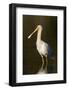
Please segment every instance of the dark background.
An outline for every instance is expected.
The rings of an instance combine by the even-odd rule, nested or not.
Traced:
[[[42,40],[48,43],[54,51],[55,55],[55,59],[53,60],[49,58],[48,59],[48,73],[57,73],[57,17],[55,16],[39,16],[27,15],[23,15],[23,74],[27,75],[28,74],[36,74],[40,68],[42,63],[41,58],[38,52],[37,53],[36,45],[37,33],[35,33],[30,39],[26,38],[34,31],[37,26],[37,25],[41,24],[43,27],[42,36]]]

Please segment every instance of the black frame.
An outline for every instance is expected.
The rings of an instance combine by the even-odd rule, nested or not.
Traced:
[[[62,83],[66,83],[66,7],[64,6],[52,6],[44,5],[46,6],[42,5],[38,5],[24,4],[10,4],[9,7],[9,85],[12,86],[22,86],[31,85],[35,85],[50,84],[55,84]],[[21,7],[27,8],[25,7],[30,8],[36,8],[40,9],[38,8],[45,9],[57,9],[55,10],[59,9],[57,10],[63,10],[64,12],[64,80],[52,81],[48,81],[36,82],[22,83],[16,83],[16,8],[18,7],[23,8]]]

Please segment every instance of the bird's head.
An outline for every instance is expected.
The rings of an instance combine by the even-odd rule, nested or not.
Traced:
[[[31,37],[36,31],[41,30],[42,30],[42,25],[37,25],[37,27],[28,37],[29,40]]]
[[[42,30],[42,25],[39,25],[37,26],[38,30]]]

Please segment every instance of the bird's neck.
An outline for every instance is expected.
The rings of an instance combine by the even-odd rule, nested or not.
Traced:
[[[37,35],[37,41],[38,43],[41,39],[41,36],[42,30],[38,30]]]

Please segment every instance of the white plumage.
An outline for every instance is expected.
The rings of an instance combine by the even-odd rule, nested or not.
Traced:
[[[28,36],[28,39],[30,39],[33,34],[37,31],[37,35],[36,46],[37,50],[40,55],[42,59],[42,65],[39,71],[37,72],[40,73],[47,73],[47,63],[48,65],[47,61],[48,49],[48,44],[45,42],[41,40],[41,36],[42,30],[43,30],[42,25],[38,25],[36,29]],[[44,71],[43,69],[44,64],[44,60],[43,56],[47,57],[46,58],[46,67]]]
[[[39,41],[41,42],[36,43],[36,46],[39,53],[40,54],[44,56],[48,54],[48,44],[41,40]]]

